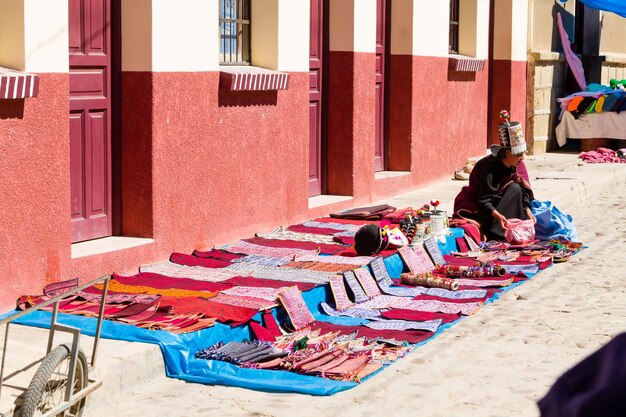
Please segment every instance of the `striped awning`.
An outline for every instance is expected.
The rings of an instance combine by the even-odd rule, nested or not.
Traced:
[[[222,66],[220,69],[220,88],[233,91],[256,91],[279,90],[284,90],[288,89],[289,74],[257,67],[232,67]]]
[[[0,99],[19,99],[37,97],[39,90],[39,76],[6,68],[0,67]]]
[[[478,72],[484,70],[485,61],[484,59],[480,59],[461,56],[449,56],[449,70],[461,72]]]

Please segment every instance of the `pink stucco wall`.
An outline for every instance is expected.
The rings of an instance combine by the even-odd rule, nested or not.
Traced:
[[[14,306],[16,297],[22,293],[41,292],[42,284],[57,279],[70,257],[70,235],[69,142],[69,121],[68,74],[40,74],[40,91],[38,97],[19,100],[0,100],[0,254],[0,312]]]

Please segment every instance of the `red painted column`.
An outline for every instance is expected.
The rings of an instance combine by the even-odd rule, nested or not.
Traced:
[[[354,131],[355,93],[354,89],[355,65],[355,52],[333,51],[328,54],[327,122],[328,123],[326,147],[327,169],[327,189],[329,194],[342,195],[353,195],[354,187],[353,181]]]
[[[498,116],[501,110],[508,110],[511,116],[511,120],[520,122],[525,132],[527,89],[526,81],[527,77],[527,61],[498,60],[492,60],[493,79],[492,88],[492,110],[490,131],[490,135],[492,144],[499,144],[497,126],[501,121]]]
[[[121,159],[121,166],[122,234],[126,236],[141,237],[153,237],[153,174],[152,169],[153,145],[152,141],[153,125],[153,72],[122,72],[122,114],[121,145],[120,154],[116,156]]]
[[[389,105],[387,110],[389,123],[388,132],[389,153],[388,162],[389,169],[393,171],[406,171],[410,170],[411,164],[411,145],[413,121],[412,122],[413,96],[414,87],[413,78],[413,57],[409,55],[391,55],[389,69],[390,73],[387,78],[390,80],[389,91]]]

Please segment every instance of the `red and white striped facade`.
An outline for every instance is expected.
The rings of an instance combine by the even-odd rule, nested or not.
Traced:
[[[233,91],[256,91],[279,90],[287,90],[289,85],[289,74],[285,73],[258,68],[253,67],[249,68],[232,68],[224,67],[220,69],[220,88]]]
[[[37,97],[39,90],[39,76],[22,72],[6,68],[0,67],[0,99],[20,99]]]
[[[487,111],[490,95],[488,78],[494,67],[488,59],[489,0],[461,1],[475,6],[462,11],[461,26],[470,28],[470,34],[461,31],[460,53],[467,57],[453,62],[448,53],[449,1],[390,0],[390,43],[388,52],[388,167],[392,174],[376,172],[374,160],[375,147],[377,46],[376,41],[377,0],[331,0],[326,29],[329,37],[324,53],[324,112],[327,135],[322,157],[326,165],[327,196],[309,198],[308,187],[310,168],[310,121],[317,109],[311,106],[311,0],[251,2],[264,5],[252,9],[252,67],[219,66],[219,0],[160,1],[156,0],[121,0],[120,8],[119,70],[119,92],[112,100],[112,112],[121,115],[114,129],[120,154],[112,155],[121,185],[110,194],[123,208],[118,216],[122,238],[143,238],[140,245],[77,256],[70,229],[72,171],[70,143],[71,130],[81,127],[82,119],[71,119],[68,0],[38,1],[38,8],[26,7],[28,0],[10,0],[0,14],[0,41],[12,21],[24,20],[24,29],[15,31],[11,49],[0,42],[0,66],[23,68],[28,74],[1,73],[0,97],[37,97],[30,100],[0,100],[0,201],[4,202],[0,222],[0,242],[7,242],[0,260],[0,313],[10,308],[19,295],[40,291],[43,284],[72,277],[93,278],[108,273],[135,273],[139,265],[164,260],[174,251],[186,253],[224,244],[262,232],[353,207],[364,206],[451,174],[471,157],[485,153],[489,126]],[[494,105],[497,110],[508,108],[516,117],[524,118],[525,62],[505,47],[494,47],[500,78]],[[510,27],[511,9],[500,5],[514,3],[517,17],[530,0],[498,0],[495,22],[516,35],[514,41],[525,42],[527,33]],[[102,128],[109,114],[97,109],[88,115],[93,126]],[[520,100],[512,107],[510,97]]]
[[[453,71],[462,72],[474,72],[483,71],[485,67],[486,60],[482,59],[477,59],[462,57],[449,57],[449,69]]]

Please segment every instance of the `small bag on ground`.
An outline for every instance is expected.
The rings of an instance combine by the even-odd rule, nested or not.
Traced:
[[[535,225],[533,220],[522,220],[514,218],[508,220],[508,226],[505,232],[505,238],[509,243],[517,245],[529,243],[535,241]]]

